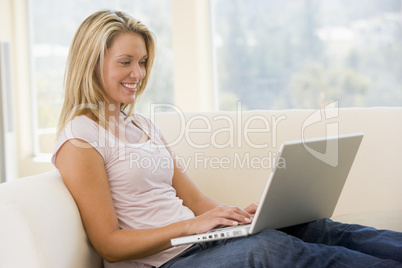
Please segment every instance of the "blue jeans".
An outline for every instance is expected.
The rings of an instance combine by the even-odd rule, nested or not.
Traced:
[[[290,227],[279,230],[267,229],[255,235],[244,237],[196,244],[160,267],[166,268],[171,267],[228,267],[232,268],[243,267],[373,267],[402,267],[402,233],[384,230],[379,230],[369,227],[338,223],[327,218],[309,223]]]

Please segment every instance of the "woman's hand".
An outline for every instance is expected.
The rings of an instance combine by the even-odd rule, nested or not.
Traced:
[[[236,226],[240,224],[249,224],[252,220],[252,216],[246,211],[240,208],[232,206],[220,205],[205,213],[202,214],[191,220],[189,232],[192,234],[197,234],[206,232],[210,230],[219,226]],[[253,208],[250,208],[250,211],[253,211]]]
[[[244,209],[244,211],[245,211],[251,215],[253,218],[255,214],[259,205],[259,203],[255,202],[251,204]]]

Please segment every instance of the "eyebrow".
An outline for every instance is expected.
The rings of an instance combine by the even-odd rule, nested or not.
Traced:
[[[133,58],[135,58],[131,55],[127,54],[120,54],[122,55],[117,55],[116,58],[126,57]],[[141,59],[148,58],[148,54],[145,54],[144,56],[139,59]]]

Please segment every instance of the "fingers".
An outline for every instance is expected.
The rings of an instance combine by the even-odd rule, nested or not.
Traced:
[[[237,207],[223,205],[218,207],[214,209],[217,211],[217,216],[221,218],[225,219],[225,222],[231,221],[233,222],[229,224],[227,223],[224,225],[236,225],[244,223],[250,223],[252,220],[252,216],[247,212]]]
[[[254,215],[256,212],[259,204],[256,202],[255,202],[251,204],[244,209],[246,212],[252,215]]]
[[[246,224],[251,223],[252,217],[249,213],[242,209],[237,207],[229,206],[225,205],[221,205],[203,214],[198,216],[191,221],[192,223],[189,231],[191,234],[200,233],[206,232],[214,228],[222,226],[236,226],[242,224]]]

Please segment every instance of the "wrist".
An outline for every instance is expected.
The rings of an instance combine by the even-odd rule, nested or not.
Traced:
[[[182,229],[183,232],[182,235],[192,235],[196,233],[194,230],[194,222],[195,218],[190,218],[192,219],[184,220],[183,223],[184,225]]]

